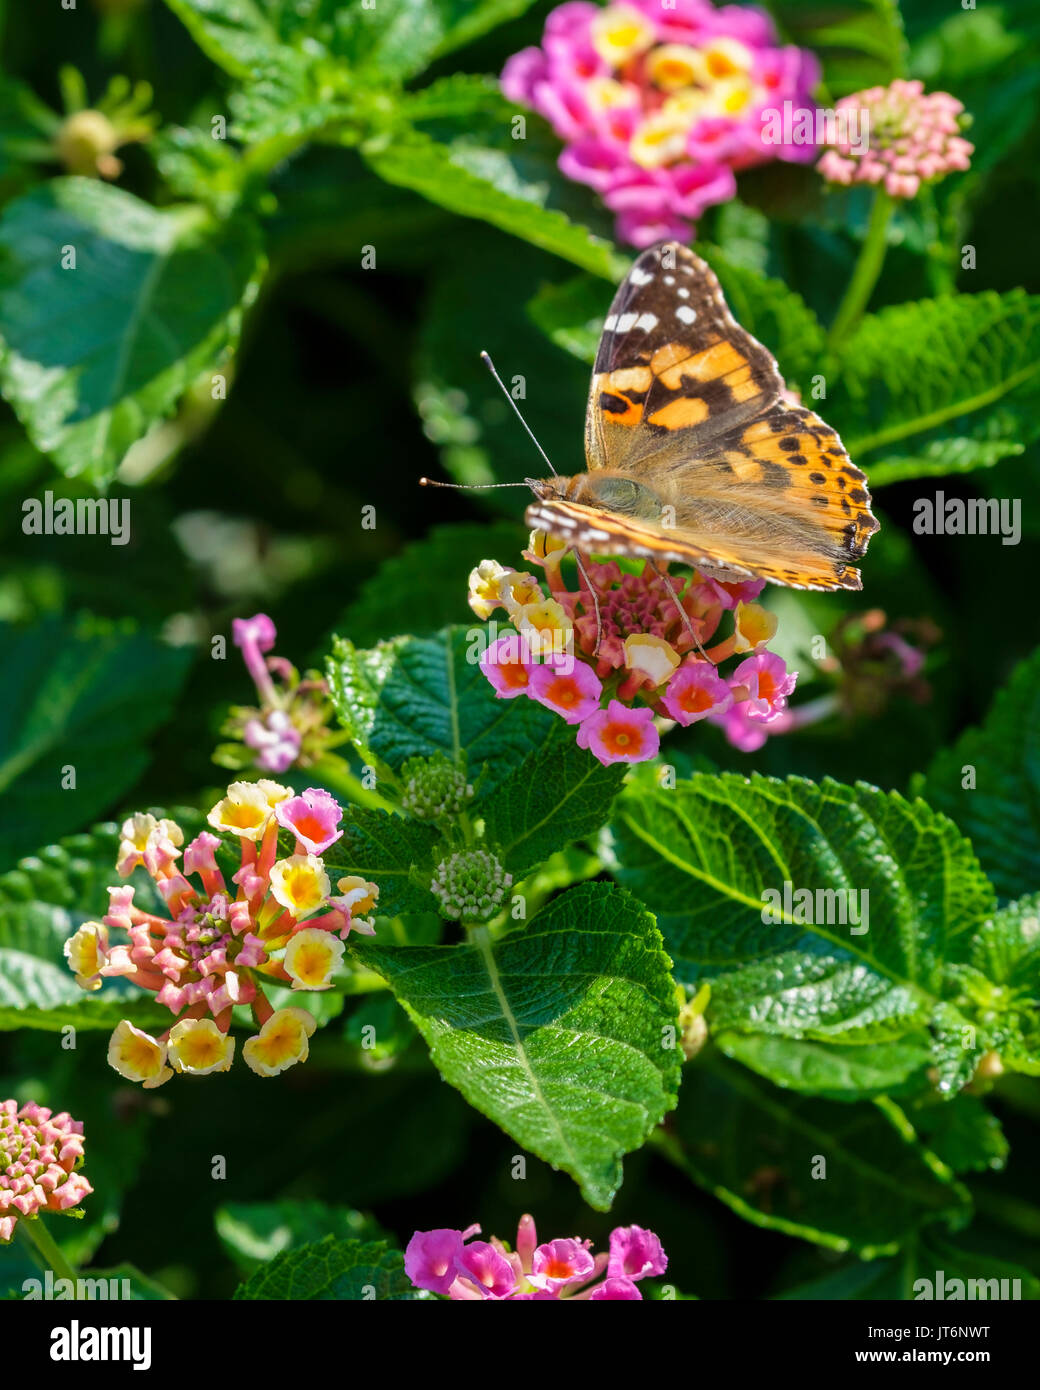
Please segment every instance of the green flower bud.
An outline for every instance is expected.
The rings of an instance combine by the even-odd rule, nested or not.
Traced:
[[[414,758],[407,761],[400,770],[405,783],[402,795],[402,808],[417,819],[427,820],[459,814],[473,795],[473,787],[467,783],[466,776],[446,755],[439,753],[430,758]]]
[[[440,903],[445,917],[483,922],[492,919],[501,909],[513,880],[494,855],[484,849],[473,849],[454,853],[438,865],[430,890]]]

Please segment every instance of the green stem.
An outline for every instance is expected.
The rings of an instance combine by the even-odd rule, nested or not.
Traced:
[[[36,1264],[44,1271],[50,1269],[57,1278],[65,1278],[75,1282],[77,1275],[75,1268],[66,1260],[44,1223],[43,1218],[39,1216],[33,1219],[21,1219],[17,1222],[16,1231],[23,1243],[29,1247],[31,1256]]]
[[[828,336],[828,347],[833,353],[864,311],[879,277],[886,252],[888,227],[896,201],[880,186],[875,193],[866,235],[850,281],[832,324]]]
[[[361,782],[351,771],[346,761],[335,754],[327,753],[314,762],[313,770],[318,779],[356,804],[372,809],[382,810],[393,813],[398,809],[374,791],[367,788]]]

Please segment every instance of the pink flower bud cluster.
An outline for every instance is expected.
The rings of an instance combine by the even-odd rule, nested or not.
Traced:
[[[456,1300],[552,1300],[571,1299],[595,1301],[642,1300],[637,1281],[665,1273],[668,1261],[657,1235],[638,1226],[614,1228],[609,1239],[609,1253],[592,1254],[590,1239],[560,1238],[539,1244],[533,1217],[524,1214],[519,1221],[514,1249],[495,1237],[488,1241],[473,1239],[482,1229],[476,1223],[464,1230],[444,1228],[414,1233],[405,1252],[405,1269],[414,1286]]]
[[[41,1211],[66,1212],[77,1206],[93,1189],[90,1183],[76,1171],[83,1163],[83,1123],[72,1120],[67,1111],[56,1114],[32,1101],[19,1108],[15,1099],[0,1101],[0,1244],[10,1243],[19,1218],[34,1219]]]
[[[909,199],[915,197],[922,183],[934,181],[951,172],[967,170],[975,147],[961,136],[963,104],[945,92],[925,94],[921,81],[896,79],[887,87],[878,86],[843,98],[836,104],[836,114],[859,112],[867,124],[869,139],[865,152],[854,148],[847,139],[839,142],[819,159],[816,170],[832,183],[844,185],[861,184],[883,185],[890,197]]]

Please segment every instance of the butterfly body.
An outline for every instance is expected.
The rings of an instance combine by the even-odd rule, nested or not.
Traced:
[[[791,587],[816,589],[861,588],[860,575],[853,562],[861,558],[878,524],[871,513],[865,475],[851,463],[836,433],[810,410],[784,401],[785,386],[774,359],[730,314],[715,276],[706,263],[681,244],[667,241],[641,254],[619,289],[606,319],[593,373],[586,418],[586,473],[530,483],[536,495],[526,515],[529,525],[569,541],[575,548],[690,564],[721,578],[760,578]]]

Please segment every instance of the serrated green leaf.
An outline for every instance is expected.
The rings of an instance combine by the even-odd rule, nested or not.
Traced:
[[[416,1299],[425,1296],[412,1286],[404,1271],[403,1255],[383,1241],[345,1240],[330,1234],[321,1241],[284,1251],[255,1271],[235,1292],[235,1300],[347,1300],[386,1299],[398,1301]]]
[[[480,807],[485,820],[485,837],[515,880],[568,844],[596,833],[608,817],[611,804],[623,781],[626,768],[619,766],[604,767],[589,752],[576,746],[573,728],[563,725],[544,747],[529,754]]]
[[[378,909],[381,915],[430,911],[437,906],[429,891],[414,880],[413,873],[429,880],[440,857],[441,837],[432,825],[376,810],[350,806],[342,824],[343,836],[326,854],[326,868],[332,880],[349,875],[358,875],[377,884],[380,890]]]
[[[169,412],[205,369],[222,364],[237,343],[243,309],[255,295],[263,265],[256,230],[247,223],[216,223],[202,207],[188,205],[159,211],[123,190],[89,178],[58,178],[7,205],[0,219],[0,386],[38,449],[51,455],[66,475],[81,476],[102,487],[110,481],[129,447]],[[65,268],[70,249],[75,253],[75,268]]]
[[[287,1251],[318,1242],[328,1236],[341,1240],[371,1241],[383,1238],[384,1233],[373,1218],[347,1207],[334,1207],[320,1201],[287,1199],[274,1202],[228,1203],[218,1208],[215,1217],[216,1230],[221,1242],[243,1276],[248,1276],[260,1265]]]
[[[499,558],[505,563],[512,563],[527,542],[527,534],[520,524],[505,522],[449,524],[435,527],[423,538],[386,560],[365,583],[336,627],[358,646],[372,645],[391,634],[406,632],[415,636],[430,635],[447,624],[467,618],[466,587],[469,572],[485,558]]]
[[[399,108],[400,123],[362,144],[362,154],[377,174],[388,182],[409,188],[450,211],[486,222],[609,280],[624,266],[606,235],[595,235],[588,226],[602,220],[587,191],[567,182],[555,167],[560,146],[538,117],[518,112],[503,99],[493,79],[447,78],[402,101]],[[525,139],[513,138],[512,118],[519,113],[526,123]]]
[[[971,964],[989,980],[1022,995],[1040,995],[1040,891],[1011,902],[982,926],[973,944]]]
[[[174,649],[133,628],[90,619],[71,624],[52,619],[28,629],[6,631],[0,665],[5,695],[0,715],[0,861],[11,862],[16,856],[82,825],[108,809],[136,780],[148,764],[147,739],[168,716],[191,662],[189,649]],[[68,767],[75,770],[74,786],[62,786],[69,781]]]
[[[591,1206],[606,1211],[621,1180],[621,1157],[641,1145],[674,1102],[679,1079],[679,1051],[666,1043],[677,1020],[674,990],[653,919],[631,897],[608,884],[586,884],[571,889],[551,902],[529,924],[492,942],[483,928],[463,946],[423,948],[355,948],[358,959],[384,976],[429,1043],[433,1062],[468,1101],[536,1155],[575,1178]]]
[[[947,964],[968,959],[972,936],[995,908],[992,890],[957,827],[922,803],[868,787],[803,781],[696,774],[672,789],[642,787],[621,793],[613,817],[618,878],[655,911],[679,979],[688,985],[714,980],[708,1023],[723,1030],[727,1049],[778,1081],[780,1066],[792,1065],[785,1084],[799,1087],[815,1076],[828,1094],[859,1078],[871,1094],[886,1076],[898,1082],[921,1070],[926,1024],[939,1025]],[[841,1062],[829,1052],[741,1047],[733,1032],[855,1048],[858,1056]],[[875,1045],[907,1043],[873,1065],[868,1054]]]
[[[855,1250],[867,1258],[893,1251],[913,1231],[932,1221],[962,1217],[971,1209],[967,1194],[946,1167],[914,1139],[912,1131],[895,1105],[864,1102],[851,1105],[779,1092],[739,1067],[716,1058],[688,1069],[669,1137],[664,1142],[664,1152],[691,1177],[751,1223],[839,1250]]]
[[[485,629],[450,628],[431,638],[400,637],[369,650],[358,650],[348,641],[337,638],[328,668],[332,697],[340,719],[355,744],[396,770],[409,758],[446,754],[457,763],[463,756],[472,782],[483,766],[482,791],[489,792],[509,775],[518,760],[547,739],[557,718],[530,699],[499,700],[478,665]]]
[[[1017,452],[1040,432],[1036,422],[1040,357],[1040,298],[1015,289],[1004,294],[988,291],[973,295],[953,295],[893,306],[863,319],[841,347],[842,378],[828,397],[828,418],[839,431],[853,459],[868,455],[866,466],[874,484],[992,464]]]
[[[1040,648],[1015,669],[1008,684],[1000,691],[982,726],[965,732],[953,747],[938,754],[921,788],[930,803],[951,817],[971,840],[980,862],[1002,897],[1011,899],[1035,890],[1040,878]],[[966,768],[974,769],[973,785],[965,788]]]

